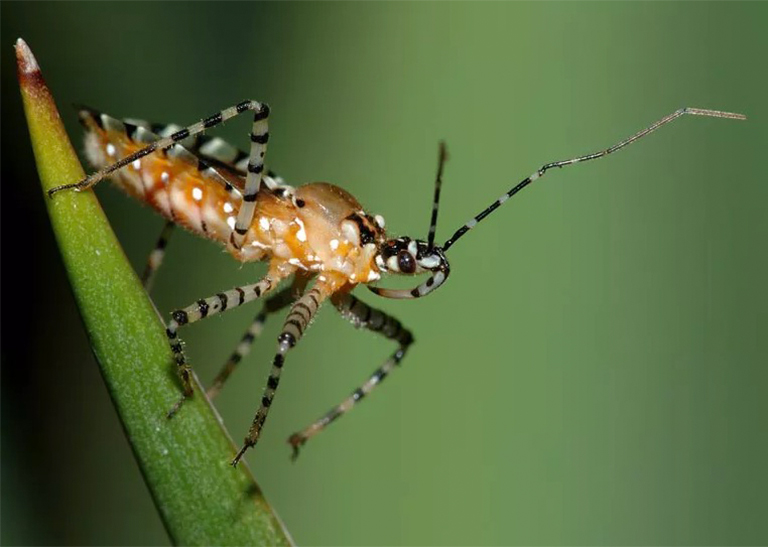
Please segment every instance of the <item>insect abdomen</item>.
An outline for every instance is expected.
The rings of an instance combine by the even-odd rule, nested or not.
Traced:
[[[241,200],[239,195],[226,180],[216,180],[199,161],[195,156],[179,145],[165,152],[159,152],[146,156],[111,176],[113,181],[131,196],[146,203],[166,218],[199,235],[226,244],[237,216]],[[158,138],[147,126],[121,122],[106,115],[83,109],[79,115],[87,130],[85,140],[87,157],[96,168],[102,168],[138,150]]]

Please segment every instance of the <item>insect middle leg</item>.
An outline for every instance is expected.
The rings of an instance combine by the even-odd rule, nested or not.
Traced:
[[[298,342],[322,303],[329,295],[329,289],[318,282],[292,305],[281,332],[278,338],[278,348],[273,360],[272,369],[262,396],[260,407],[256,414],[242,447],[231,463],[235,467],[247,450],[256,445],[265,422],[279,382],[286,355]]]
[[[258,313],[243,336],[235,349],[214,379],[211,386],[206,392],[207,398],[212,399],[218,395],[224,384],[233,372],[241,360],[248,354],[255,339],[259,337],[263,329],[267,316],[282,309],[301,296],[308,281],[307,277],[296,274],[293,286],[285,288],[265,301],[264,307]]]
[[[191,396],[193,392],[191,377],[191,368],[184,355],[182,343],[178,336],[178,327],[186,325],[239,306],[256,299],[267,293],[279,284],[280,279],[268,275],[257,283],[231,289],[208,298],[199,300],[194,304],[183,309],[172,312],[172,319],[168,324],[166,332],[177,366],[177,370],[183,386],[183,395],[167,414],[169,418],[175,414],[183,403],[185,399]]]
[[[173,232],[175,227],[175,223],[171,221],[166,221],[159,236],[154,248],[150,253],[148,257],[146,266],[141,278],[144,287],[147,293],[151,291],[154,281],[155,276],[164,259],[165,251],[168,241]]]
[[[375,370],[368,380],[343,401],[302,431],[292,434],[288,441],[293,449],[292,460],[298,457],[300,447],[304,445],[310,437],[314,436],[342,415],[351,410],[353,406],[371,392],[392,370],[395,366],[399,365],[407,350],[414,340],[410,331],[404,328],[398,320],[378,310],[372,308],[355,297],[348,293],[332,297],[332,301],[339,312],[355,326],[377,332],[398,343],[398,348],[385,363]]]

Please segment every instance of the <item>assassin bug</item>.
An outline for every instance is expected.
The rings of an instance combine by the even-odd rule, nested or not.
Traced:
[[[178,328],[271,294],[208,391],[209,397],[216,394],[260,333],[267,316],[291,305],[277,342],[277,349],[260,405],[241,449],[231,462],[235,466],[249,448],[256,445],[277,389],[287,353],[295,346],[325,300],[329,300],[354,326],[373,330],[398,343],[396,351],[352,394],[312,424],[289,438],[295,459],[301,446],[365,397],[400,363],[414,339],[398,320],[367,305],[350,293],[361,282],[379,296],[401,299],[419,298],[432,292],[446,281],[451,270],[445,253],[470,230],[518,192],[552,169],[603,157],[626,146],[685,114],[745,120],[742,114],[692,108],[679,109],[628,138],[602,151],[543,165],[462,226],[440,246],[434,244],[443,169],[447,157],[446,148],[441,142],[431,218],[426,241],[407,237],[387,238],[383,217],[368,214],[351,194],[329,183],[310,183],[295,188],[285,185],[282,179],[263,167],[267,147],[269,107],[261,102],[245,101],[187,127],[151,125],[140,120],[119,120],[85,107],[78,113],[86,131],[86,154],[99,170],[78,183],[61,185],[49,191],[50,196],[64,189],[86,190],[110,175],[125,192],[150,205],[168,220],[151,256],[142,280],[148,288],[162,259],[167,240],[175,224],[220,243],[240,262],[269,261],[268,274],[257,283],[225,291],[173,312],[166,331],[185,393],[168,414],[172,416],[192,393],[191,371],[178,336]],[[218,138],[203,135],[204,131],[245,112],[254,112],[250,151],[247,155]],[[410,275],[429,274],[427,280],[410,290],[396,290],[370,286],[385,273]],[[274,293],[280,283],[292,276],[292,285]]]

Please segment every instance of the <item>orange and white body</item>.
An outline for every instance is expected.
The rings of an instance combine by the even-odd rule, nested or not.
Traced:
[[[368,395],[401,361],[414,338],[395,318],[368,306],[350,294],[355,285],[364,284],[377,295],[392,298],[420,298],[444,284],[450,271],[445,252],[460,238],[518,192],[553,169],[603,157],[626,146],[685,114],[737,119],[745,119],[739,114],[691,108],[680,109],[608,149],[579,157],[545,164],[506,192],[460,228],[440,247],[434,243],[443,164],[448,156],[441,144],[431,221],[427,241],[403,237],[387,239],[382,217],[366,213],[356,199],[344,190],[329,183],[312,183],[294,188],[284,185],[280,178],[264,170],[268,131],[269,106],[246,100],[187,127],[155,126],[136,120],[121,121],[87,108],[79,113],[86,130],[86,154],[99,171],[77,183],[61,185],[49,191],[50,196],[63,189],[85,190],[109,176],[127,193],[152,207],[169,221],[149,261],[145,287],[160,262],[170,228],[176,224],[223,245],[240,262],[268,261],[268,274],[256,283],[225,291],[174,312],[166,330],[184,388],[184,397],[192,396],[191,372],[177,334],[179,327],[261,297],[277,289],[280,283],[293,275],[292,285],[268,297],[264,306],[217,377],[208,394],[216,394],[260,332],[267,316],[290,304],[263,397],[242,448],[232,462],[236,464],[248,448],[256,444],[278,386],[286,354],[299,341],[324,300],[329,299],[341,314],[356,326],[378,332],[397,343],[397,350],[352,394],[311,425],[288,439],[295,452],[309,439]],[[242,152],[219,139],[205,136],[203,132],[245,112],[254,112],[249,154]],[[412,290],[394,290],[369,286],[384,274],[430,274],[427,280]],[[172,415],[180,408],[183,397],[168,414]]]
[[[368,215],[354,197],[339,187],[326,183],[311,183],[296,188],[277,184],[273,177],[256,195],[254,215],[239,247],[230,244],[230,237],[243,201],[241,192],[244,178],[235,165],[216,168],[207,166],[204,156],[197,156],[179,144],[164,153],[157,152],[136,160],[112,176],[117,185],[131,196],[149,205],[167,219],[201,236],[223,244],[239,262],[270,261],[273,268],[286,277],[297,270],[321,276],[336,288],[380,279],[380,271],[375,260],[378,248],[386,241],[383,217]],[[88,130],[86,137],[86,155],[96,168],[106,168],[118,158],[129,156],[159,137],[145,125],[127,124],[104,115],[83,109],[81,119]],[[206,142],[225,147],[222,140],[212,139]],[[199,152],[201,147],[189,146]]]

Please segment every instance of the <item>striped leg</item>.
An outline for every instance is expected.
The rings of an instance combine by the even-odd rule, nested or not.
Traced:
[[[159,150],[165,150],[179,142],[216,126],[231,118],[248,111],[254,111],[253,127],[250,135],[251,145],[242,205],[239,211],[235,227],[230,239],[230,244],[239,250],[246,231],[252,220],[255,208],[256,194],[261,186],[264,172],[264,159],[269,138],[268,127],[269,106],[255,101],[247,100],[212,115],[199,122],[179,130],[167,137],[161,138],[148,144],[143,148],[96,172],[76,183],[57,186],[48,191],[49,197],[64,189],[86,190],[114,172],[149,154]]]
[[[282,331],[278,338],[278,348],[274,358],[272,368],[261,401],[261,405],[255,416],[245,440],[243,446],[233,459],[232,465],[236,466],[247,450],[256,445],[265,422],[277,388],[279,384],[281,372],[284,365],[285,357],[289,350],[293,348],[300,339],[316,313],[320,305],[328,297],[328,291],[324,286],[317,284],[293,304],[284,324]]]
[[[331,298],[333,303],[342,315],[356,327],[366,329],[383,334],[386,338],[398,342],[398,348],[383,365],[376,369],[369,379],[338,405],[333,408],[322,417],[300,432],[292,434],[288,441],[293,448],[293,460],[298,457],[300,447],[305,444],[308,439],[321,431],[332,422],[353,408],[353,406],[371,392],[392,370],[395,366],[400,364],[408,348],[414,341],[412,334],[402,326],[398,320],[378,310],[372,308],[350,294],[346,294]]]
[[[172,312],[172,318],[167,327],[167,335],[175,360],[184,391],[182,396],[169,412],[167,417],[171,418],[178,410],[186,398],[192,395],[191,368],[186,360],[183,350],[182,342],[178,338],[178,327],[189,324],[236,307],[256,299],[267,293],[278,284],[280,280],[274,280],[268,276],[257,283],[241,287],[237,287],[208,298],[199,300],[194,304],[183,309]]]
[[[141,279],[144,287],[148,294],[151,290],[154,282],[155,274],[161,265],[164,258],[165,250],[166,246],[175,226],[174,222],[167,221],[164,226],[154,248],[149,255],[146,266]]]
[[[209,399],[212,399],[218,395],[224,384],[233,372],[241,360],[249,353],[254,340],[261,335],[267,316],[272,313],[277,312],[289,304],[295,297],[295,288],[288,287],[266,300],[263,308],[256,316],[246,332],[243,336],[240,342],[214,379],[211,386],[206,392]]]

